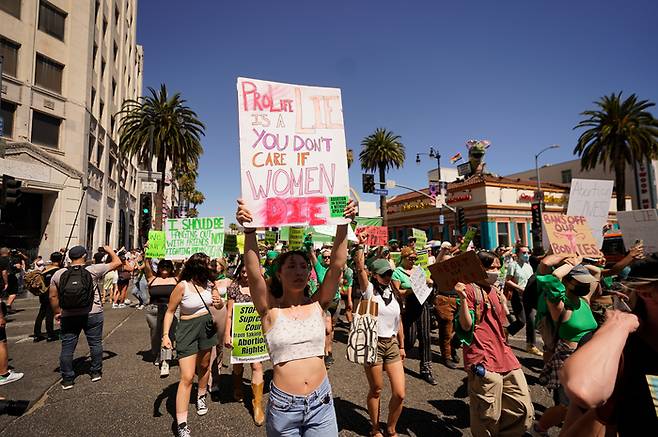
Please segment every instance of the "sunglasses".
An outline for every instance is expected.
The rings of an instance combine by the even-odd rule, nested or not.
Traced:
[[[322,256],[323,259],[330,259],[330,256]]]
[[[408,257],[407,259],[411,261],[416,261],[417,259],[417,257]]]

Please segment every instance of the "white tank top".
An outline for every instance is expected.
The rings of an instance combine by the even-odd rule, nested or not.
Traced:
[[[208,312],[206,306],[210,307],[212,304],[212,295],[210,285],[208,285],[204,290],[197,286],[195,287],[193,283],[188,281],[180,281],[184,286],[184,291],[180,305],[180,311],[182,316],[199,315]]]
[[[279,310],[274,324],[268,332],[264,334],[271,360],[274,365],[299,359],[324,355],[325,331],[325,324],[322,309],[316,301],[310,315],[303,320],[295,320],[287,317],[283,311]]]

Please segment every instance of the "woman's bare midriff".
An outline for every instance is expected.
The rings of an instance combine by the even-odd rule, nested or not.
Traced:
[[[309,357],[275,365],[273,371],[273,382],[276,387],[292,395],[305,396],[311,393],[319,387],[327,375],[323,357]]]

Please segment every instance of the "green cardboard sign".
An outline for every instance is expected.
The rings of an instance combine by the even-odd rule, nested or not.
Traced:
[[[427,250],[419,250],[421,251],[417,251],[417,259],[415,264],[419,266],[424,270],[426,277],[430,278],[430,272],[428,268],[429,262],[429,255]]]
[[[148,233],[148,247],[146,250],[146,258],[164,258],[166,250],[166,239],[165,232],[163,231],[150,230]]]
[[[462,251],[463,252],[467,250],[470,243],[472,241],[475,236],[477,232],[477,228],[474,227],[470,227],[465,235],[462,243],[459,247],[460,251]]]
[[[201,252],[207,255],[211,258],[218,258],[223,256],[224,244],[224,217],[206,217],[200,218],[167,219],[165,230],[166,236],[166,259],[186,259],[196,253]]]
[[[264,337],[262,332],[260,315],[257,312],[253,303],[234,303],[233,307],[232,328],[232,339],[231,364],[259,362],[269,359],[269,356]]]
[[[265,231],[265,241],[266,245],[270,246],[274,246],[277,242],[277,232],[275,231]]]
[[[330,197],[329,199],[330,217],[334,218],[339,217],[343,217],[344,211],[348,203],[348,196],[337,196],[335,197]]]
[[[425,231],[414,228],[412,228],[412,235],[416,240],[415,246],[416,250],[421,250],[425,248],[427,241],[427,236]]]
[[[299,250],[303,247],[305,227],[289,227],[289,238],[288,245],[290,250]]]
[[[390,252],[390,256],[391,258],[394,262],[396,266],[398,266],[400,265],[401,257],[401,252]]]
[[[238,248],[237,239],[237,235],[233,234],[227,234],[225,236],[224,249],[226,253],[239,253]]]

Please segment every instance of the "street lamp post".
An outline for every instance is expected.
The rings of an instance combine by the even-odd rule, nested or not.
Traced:
[[[429,153],[416,153],[416,163],[419,164],[421,163],[420,155],[425,155],[431,158],[435,158],[437,161],[437,184],[439,192],[439,195],[444,195],[441,179],[441,169],[440,162],[441,156],[439,150],[433,147],[429,147]],[[439,225],[439,229],[442,234],[443,231],[443,225]]]
[[[542,216],[543,210],[544,197],[541,188],[541,183],[539,170],[539,166],[538,162],[540,155],[549,150],[561,147],[557,144],[554,144],[544,148],[535,155],[535,166],[537,185],[537,190],[535,198],[537,204],[539,215],[540,221]],[[534,242],[540,242],[542,237],[539,235],[535,235],[533,239],[533,246],[535,246]],[[533,247],[533,250],[535,253],[539,253],[540,247]]]

